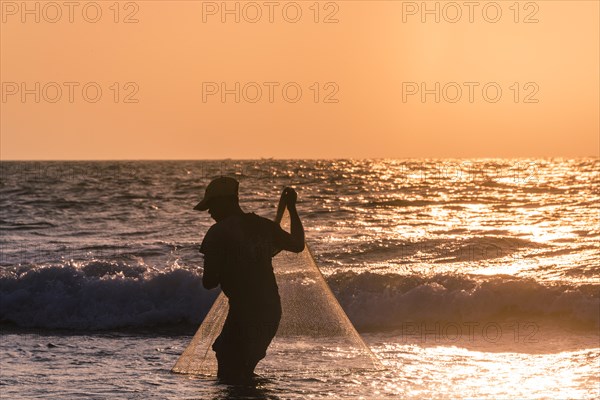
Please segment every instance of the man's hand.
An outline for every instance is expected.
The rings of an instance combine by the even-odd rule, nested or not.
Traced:
[[[282,198],[283,197],[288,210],[293,209],[295,208],[297,200],[297,194],[296,192],[293,188],[287,187],[283,190],[282,194]]]
[[[280,248],[297,253],[301,252],[305,249],[304,230],[296,209],[297,195],[296,191],[292,188],[286,187],[282,192],[275,222],[279,224],[284,211],[283,205],[285,205],[289,211],[290,223],[290,232],[289,234],[280,228],[281,237],[279,239],[282,244]]]

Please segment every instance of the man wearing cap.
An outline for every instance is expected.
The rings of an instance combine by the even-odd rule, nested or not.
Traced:
[[[209,228],[199,248],[204,255],[203,287],[210,289],[219,285],[229,300],[229,312],[222,331],[212,346],[218,360],[218,378],[227,381],[241,381],[253,376],[256,365],[266,355],[266,351],[277,330],[281,316],[281,305],[271,260],[279,251],[286,250],[298,253],[304,249],[304,231],[296,209],[297,193],[291,188],[286,188],[281,196],[290,214],[290,235],[276,223],[253,213],[245,213],[240,208],[238,195],[239,183],[233,178],[221,177],[209,182],[203,200],[193,209],[203,211],[207,210],[216,223]]]

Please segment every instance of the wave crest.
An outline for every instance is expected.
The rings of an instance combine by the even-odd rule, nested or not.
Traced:
[[[173,324],[198,324],[205,316],[217,293],[201,290],[201,276],[197,270],[173,266],[160,270],[141,265],[133,266],[125,264],[100,261],[93,261],[83,264],[70,263],[65,265],[41,266],[22,270],[5,271],[0,277],[0,321],[11,322],[22,327],[58,328],[63,329],[96,330],[145,327]]]
[[[198,325],[209,310],[218,292],[205,290],[201,283],[201,269],[173,265],[160,269],[147,266],[101,261],[5,269],[0,274],[0,321],[13,323],[20,327],[85,330],[112,330],[163,326]],[[574,286],[565,284],[543,285],[533,280],[504,276],[479,277],[449,274],[441,274],[429,276],[344,272],[331,275],[327,279],[335,295],[353,323],[361,330],[384,330],[395,329],[407,322],[451,321],[456,322],[473,321],[480,322],[504,320],[514,318],[547,319],[560,324],[567,323],[593,329],[600,327],[600,296],[597,285]]]
[[[390,274],[383,275],[366,272],[358,274],[353,272],[345,272],[332,275],[329,279],[329,283],[350,318],[357,327],[364,329],[389,329],[401,326],[403,322],[452,321],[489,321],[516,318],[549,319],[558,323],[575,324],[579,326],[597,329],[600,324],[600,300],[597,286],[587,285],[577,287],[564,284],[550,286],[539,283],[533,280],[500,275],[483,278],[449,274],[439,274],[431,276],[414,275],[406,276]]]

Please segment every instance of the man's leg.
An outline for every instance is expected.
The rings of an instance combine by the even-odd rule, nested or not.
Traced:
[[[240,379],[244,374],[244,368],[242,356],[243,348],[242,337],[240,337],[240,325],[234,316],[230,312],[228,315],[222,330],[220,334],[215,341],[212,348],[215,351],[218,364],[218,369],[217,376],[221,379],[234,381]]]
[[[279,323],[279,321],[273,321],[271,322],[264,322],[255,324],[250,331],[251,335],[249,336],[246,351],[246,359],[245,372],[246,376],[254,376],[254,371],[259,361],[263,359],[266,355],[266,351],[277,331]]]

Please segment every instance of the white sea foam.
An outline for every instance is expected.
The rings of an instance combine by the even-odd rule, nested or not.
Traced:
[[[85,263],[71,263],[4,270],[0,276],[0,320],[23,327],[56,328],[89,330],[141,328],[182,324],[196,325],[201,322],[215,299],[217,292],[203,289],[201,283],[201,270],[173,265],[160,269],[146,266],[102,261],[92,261]],[[386,330],[395,328],[408,321],[485,321],[513,318],[542,318],[598,329],[600,302],[597,290],[593,287],[561,285],[547,286],[530,279],[501,276],[478,278],[452,274],[427,276],[344,272],[327,277],[329,284],[353,323],[360,329]]]

